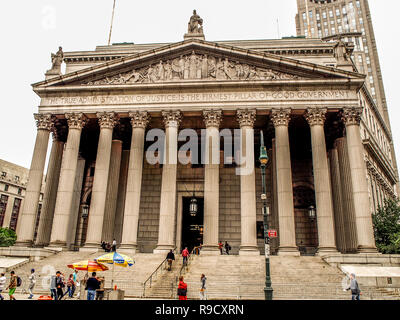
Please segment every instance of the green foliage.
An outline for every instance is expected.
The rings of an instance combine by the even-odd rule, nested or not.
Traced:
[[[16,233],[12,230],[8,228],[0,228],[0,247],[5,247],[12,246],[15,244],[17,237]]]
[[[400,199],[386,199],[383,207],[379,207],[377,211],[373,216],[373,220],[375,237],[377,249],[382,253],[387,254],[396,254],[400,253]]]

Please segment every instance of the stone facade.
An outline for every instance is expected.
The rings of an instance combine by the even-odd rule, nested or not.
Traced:
[[[203,30],[194,33],[190,31],[183,42],[169,44],[98,47],[95,52],[62,53],[67,66],[65,75],[48,75],[46,80],[33,85],[34,90],[40,97],[39,116],[49,122],[49,126],[39,126],[29,183],[32,196],[23,212],[18,245],[33,245],[32,210],[36,204],[37,188],[41,165],[45,158],[45,141],[50,129],[56,133],[52,149],[59,143],[65,143],[63,150],[51,160],[53,183],[57,184],[57,192],[44,194],[56,209],[45,212],[52,224],[42,228],[52,236],[35,245],[88,249],[98,248],[101,241],[117,240],[121,250],[127,252],[160,252],[203,244],[203,253],[218,254],[218,241],[228,241],[236,254],[257,256],[264,248],[262,224],[261,173],[259,160],[260,131],[263,131],[270,160],[266,168],[266,202],[270,209],[269,226],[278,231],[278,238],[271,241],[271,252],[281,255],[297,255],[301,253],[354,252],[375,252],[371,215],[372,209],[370,176],[382,169],[373,166],[374,160],[364,156],[367,148],[375,150],[375,159],[385,150],[367,141],[363,132],[365,110],[372,105],[364,86],[364,76],[356,71],[345,57],[349,48],[344,44],[304,39],[210,42],[204,40]],[[393,173],[392,179],[380,180],[388,196],[394,196],[395,168],[387,161],[387,169]],[[317,214],[314,220],[308,216],[309,206],[316,207]],[[200,18],[194,13],[193,26],[200,27]],[[186,149],[191,139],[198,139],[190,146],[198,150]],[[178,161],[185,154],[187,162]],[[56,163],[62,163],[58,173]]]

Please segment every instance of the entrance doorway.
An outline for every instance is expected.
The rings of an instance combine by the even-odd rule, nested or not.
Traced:
[[[203,243],[204,217],[204,198],[196,198],[198,206],[197,215],[191,215],[189,210],[190,206],[190,201],[193,197],[182,197],[182,231],[181,250],[187,247],[190,253],[194,247],[198,246]]]

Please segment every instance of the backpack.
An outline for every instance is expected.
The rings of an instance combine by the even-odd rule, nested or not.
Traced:
[[[22,284],[22,280],[18,275],[17,277],[17,287],[20,287]]]

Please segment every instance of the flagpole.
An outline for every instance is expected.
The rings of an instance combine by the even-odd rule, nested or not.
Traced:
[[[110,30],[109,34],[108,45],[110,45],[111,40],[112,30],[114,18],[114,14],[115,10],[116,0],[114,0],[113,7],[112,16]]]

